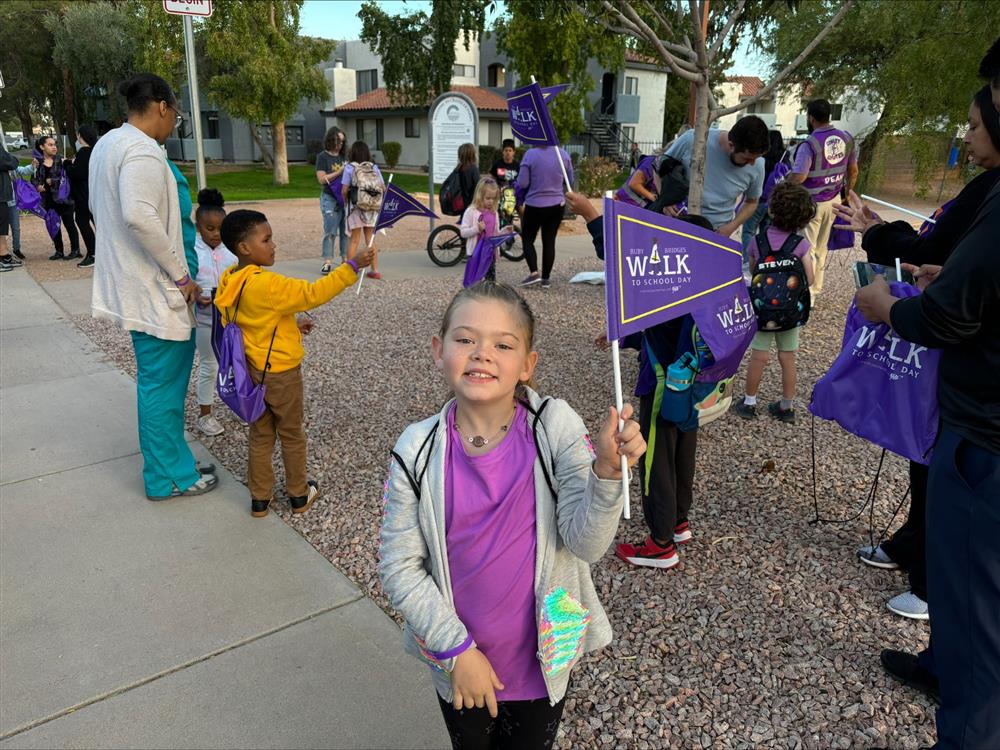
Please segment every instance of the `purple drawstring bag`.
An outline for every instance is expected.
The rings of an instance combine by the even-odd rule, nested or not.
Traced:
[[[53,209],[49,209],[45,212],[44,219],[47,230],[51,238],[55,238],[60,233],[61,225],[61,219],[58,213]]]
[[[343,186],[342,178],[343,172],[341,172],[335,177],[333,181],[326,185],[326,190],[330,192],[332,196],[342,208],[344,204],[344,199],[342,194]]]
[[[269,359],[276,332],[276,326],[272,335],[260,385],[254,383],[247,367],[243,335],[236,322],[240,299],[247,280],[245,279],[238,294],[232,320],[226,323],[218,338],[215,331],[223,325],[217,309],[213,314],[213,333],[212,340],[219,366],[216,388],[220,398],[235,414],[249,424],[256,422],[264,412],[266,387],[263,382],[269,367]]]
[[[68,203],[70,200],[71,186],[67,177],[66,177],[64,173],[59,182],[56,194],[55,201],[59,203]]]
[[[836,422],[849,432],[915,462],[928,465],[938,430],[938,410],[937,389],[940,352],[903,340],[886,324],[874,324],[865,319],[853,301],[846,319],[842,350],[828,371],[815,385],[809,409],[815,416]],[[901,298],[913,297],[921,293],[915,286],[891,281],[890,287],[894,296]]]
[[[45,210],[42,207],[42,198],[36,187],[30,181],[17,179],[13,182],[17,209],[21,210],[28,211],[44,219]]]
[[[836,217],[832,227],[828,241],[827,246],[830,251],[853,248],[855,244],[855,233],[851,230],[843,228],[846,222],[838,216]]]

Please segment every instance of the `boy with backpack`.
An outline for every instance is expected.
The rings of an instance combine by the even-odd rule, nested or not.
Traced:
[[[349,161],[342,174],[343,205],[350,205],[351,209],[347,219],[347,229],[350,233],[348,252],[348,259],[354,258],[363,236],[366,248],[371,245],[375,226],[385,190],[385,184],[378,166],[373,163],[368,145],[363,141],[355,141],[351,146],[348,157]],[[372,279],[382,279],[377,269],[377,250],[372,246],[374,252],[368,277]]]
[[[752,353],[747,373],[744,400],[735,407],[736,413],[744,419],[756,419],[757,392],[765,369],[769,360],[772,341],[776,344],[782,375],[782,399],[768,405],[768,413],[779,421],[794,424],[796,420],[794,404],[796,385],[795,353],[799,343],[799,330],[808,320],[811,302],[809,288],[813,281],[814,271],[809,244],[800,233],[814,217],[816,208],[808,192],[800,185],[789,182],[783,182],[775,186],[769,202],[770,225],[755,237],[748,249],[751,276],[750,297],[757,319],[758,330],[751,344]]]
[[[255,385],[264,385],[262,409],[255,409],[260,415],[250,424],[249,437],[248,487],[251,495],[251,516],[267,516],[275,482],[272,461],[276,437],[280,437],[285,476],[285,487],[293,513],[305,513],[319,494],[318,482],[307,477],[306,438],[303,425],[302,334],[308,334],[313,325],[310,318],[296,320],[296,314],[320,306],[355,283],[359,269],[372,263],[373,248],[365,248],[354,257],[314,283],[283,276],[264,269],[274,264],[276,248],[266,216],[259,211],[237,210],[227,215],[221,224],[221,241],[238,257],[238,265],[229,267],[220,277],[214,302],[227,326],[237,326],[241,332],[246,368]],[[220,379],[230,374],[220,370]],[[220,355],[220,363],[231,358]],[[233,370],[243,364],[236,361]],[[243,414],[249,421],[254,416]]]

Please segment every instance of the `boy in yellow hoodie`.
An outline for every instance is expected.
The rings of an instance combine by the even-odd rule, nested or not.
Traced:
[[[219,280],[215,301],[224,321],[235,320],[242,332],[248,369],[255,383],[265,382],[265,413],[250,426],[248,479],[252,517],[266,517],[273,492],[274,478],[272,459],[276,437],[280,437],[285,474],[285,486],[293,513],[305,513],[319,494],[318,482],[307,477],[306,456],[306,438],[303,425],[303,384],[300,365],[304,355],[301,336],[310,332],[313,323],[308,318],[296,319],[296,314],[322,305],[356,282],[359,270],[372,262],[373,250],[367,249],[314,283],[287,277],[264,269],[274,264],[276,248],[266,216],[259,211],[237,210],[227,215],[221,226],[222,242],[238,257],[238,264],[225,271]]]

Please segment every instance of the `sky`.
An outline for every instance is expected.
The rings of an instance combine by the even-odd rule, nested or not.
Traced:
[[[301,30],[306,35],[339,40],[351,40],[360,38],[361,25],[358,15],[362,0],[305,0],[301,16]],[[731,75],[760,75],[764,71],[764,67],[749,48],[745,46],[737,50]],[[395,15],[422,10],[429,13],[431,4],[430,0],[379,0],[379,4],[388,14]],[[499,12],[503,12],[503,0],[498,0],[497,7]],[[493,16],[487,19],[487,27],[492,26]]]

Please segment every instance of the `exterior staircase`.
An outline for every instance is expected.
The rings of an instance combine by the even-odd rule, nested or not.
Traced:
[[[627,162],[628,146],[624,143],[626,139],[613,115],[593,113],[584,131],[584,133],[592,139],[597,146],[599,155],[612,160],[622,168]]]

